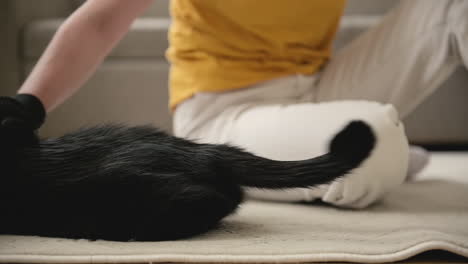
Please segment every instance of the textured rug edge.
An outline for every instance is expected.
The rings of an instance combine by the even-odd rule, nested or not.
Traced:
[[[468,249],[445,241],[428,241],[397,252],[382,254],[371,255],[350,253],[326,253],[304,254],[280,255],[230,255],[226,254],[208,255],[174,254],[140,255],[84,255],[80,256],[76,255],[65,256],[49,255],[0,255],[0,263],[159,263],[163,262],[182,263],[272,263],[270,262],[281,263],[322,262],[349,262],[376,263],[400,261],[412,257],[429,250],[444,250],[468,258]]]

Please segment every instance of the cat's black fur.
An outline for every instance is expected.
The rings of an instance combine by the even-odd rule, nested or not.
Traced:
[[[354,121],[335,136],[330,145],[330,152],[322,156],[302,161],[275,161],[259,157],[232,146],[196,143],[169,135],[149,126],[128,127],[119,125],[106,125],[80,130],[55,139],[47,139],[31,146],[16,148],[12,152],[2,151],[2,172],[0,176],[0,234],[11,234],[124,241],[132,240],[143,241],[171,240],[188,237],[205,232],[212,228],[224,217],[234,212],[243,199],[242,186],[276,189],[294,187],[307,187],[330,182],[348,173],[368,157],[375,144],[375,137],[371,129],[363,122]]]

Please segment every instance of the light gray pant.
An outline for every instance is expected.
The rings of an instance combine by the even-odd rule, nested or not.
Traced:
[[[297,188],[279,191],[247,190],[251,197],[281,201],[294,201],[319,199],[338,206],[362,208],[376,201],[392,188],[404,181],[408,164],[408,147],[404,130],[394,106],[402,116],[407,115],[428,96],[461,64],[468,65],[468,0],[410,0],[404,1],[387,15],[378,25],[362,35],[337,53],[321,73],[312,76],[296,75],[269,81],[239,90],[221,93],[199,93],[179,106],[175,112],[174,129],[175,135],[212,143],[229,143],[240,146],[258,155],[279,160],[305,159],[325,152],[330,138],[351,119],[362,119],[369,123],[377,133],[378,145],[370,158],[358,169],[340,181],[310,189]]]

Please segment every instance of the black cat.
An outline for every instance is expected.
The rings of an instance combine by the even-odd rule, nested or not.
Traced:
[[[330,145],[329,153],[315,158],[301,161],[275,161],[256,156],[238,148],[226,145],[200,144],[174,137],[149,126],[128,127],[120,125],[106,125],[83,129],[58,138],[42,140],[34,144],[1,152],[3,164],[0,179],[0,234],[33,235],[70,238],[100,239],[122,241],[154,241],[180,239],[206,232],[214,227],[224,217],[234,212],[243,199],[242,186],[277,189],[296,187],[308,187],[330,182],[348,173],[368,157],[376,142],[373,131],[364,122],[354,121],[335,136]]]

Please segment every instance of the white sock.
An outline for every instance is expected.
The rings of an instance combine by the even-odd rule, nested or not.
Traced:
[[[415,176],[423,170],[429,162],[430,156],[429,152],[422,148],[422,147],[411,145],[409,151],[409,162],[407,176],[406,180],[411,181],[415,180]]]

